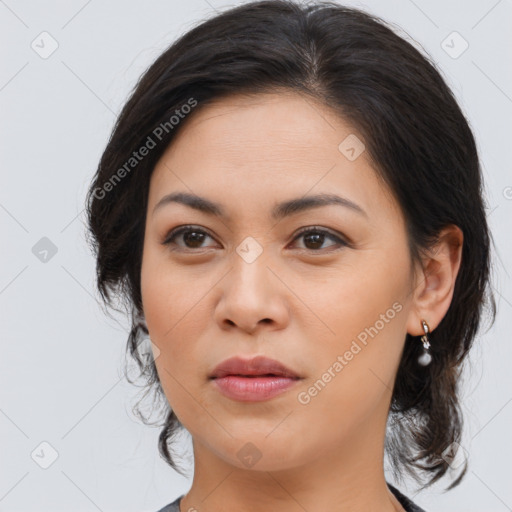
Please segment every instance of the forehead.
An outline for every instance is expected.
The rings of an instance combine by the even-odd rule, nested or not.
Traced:
[[[235,207],[250,209],[253,201],[268,199],[285,200],[290,197],[299,197],[311,193],[338,193],[361,205],[367,211],[381,202],[389,210],[391,198],[376,175],[363,148],[364,139],[353,127],[333,111],[309,97],[293,93],[269,93],[254,95],[233,95],[199,107],[184,124],[155,167],[151,182],[149,208],[165,194],[176,190],[192,192]],[[346,144],[354,146],[356,150],[363,151],[355,159],[346,157]]]
[[[192,115],[173,142],[173,146],[181,146],[183,142],[201,142],[201,148],[219,147],[223,150],[225,158],[241,158],[247,160],[248,152],[257,150],[261,159],[268,155],[274,157],[293,152],[297,157],[307,161],[316,160],[324,154],[326,159],[334,153],[337,157],[339,143],[349,135],[357,131],[338,115],[312,98],[305,95],[287,91],[278,93],[250,94],[239,94],[213,100],[208,104],[199,107]],[[362,139],[361,135],[357,134],[358,138]]]

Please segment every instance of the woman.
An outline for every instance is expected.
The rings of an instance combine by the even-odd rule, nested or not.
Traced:
[[[97,283],[104,300],[111,306],[113,295],[121,294],[130,309],[133,327],[127,344],[152,389],[165,400],[165,420],[159,442],[160,455],[180,473],[168,442],[183,428],[192,435],[195,468],[191,489],[160,512],[261,510],[417,511],[421,509],[385,479],[384,452],[397,476],[406,471],[425,487],[454,471],[453,489],[465,474],[466,464],[454,463],[463,424],[456,390],[461,367],[476,334],[486,302],[494,314],[494,300],[489,290],[490,240],[482,196],[481,172],[473,135],[452,94],[433,64],[380,20],[361,11],[326,2],[304,5],[289,1],[271,0],[238,6],[198,25],[167,49],[143,75],[117,121],[88,194],[88,220],[97,259]],[[138,349],[145,338],[151,339],[152,359],[146,362]]]

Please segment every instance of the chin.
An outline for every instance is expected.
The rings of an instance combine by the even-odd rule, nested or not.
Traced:
[[[241,469],[253,471],[279,471],[286,470],[303,465],[309,460],[307,451],[311,451],[309,455],[311,459],[315,459],[318,451],[310,446],[306,446],[297,441],[297,437],[284,431],[282,436],[278,435],[277,431],[273,432],[271,428],[260,432],[255,432],[253,428],[251,433],[246,436],[241,436],[238,430],[237,437],[222,446],[216,446],[214,450],[226,463]],[[210,440],[210,445],[215,446]]]

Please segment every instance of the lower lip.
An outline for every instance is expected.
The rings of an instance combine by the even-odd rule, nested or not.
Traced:
[[[267,400],[284,392],[293,386],[299,379],[275,376],[273,377],[247,377],[230,375],[225,377],[212,379],[214,384],[222,394],[229,398],[239,401],[254,402]]]

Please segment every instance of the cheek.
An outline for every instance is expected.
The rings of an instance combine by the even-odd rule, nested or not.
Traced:
[[[169,272],[155,248],[145,246],[141,270],[141,292],[144,315],[151,340],[160,350],[159,358],[155,360],[161,379],[166,377],[162,374],[164,362],[167,370],[173,374],[174,369],[170,364],[180,352],[175,350],[174,345],[165,341],[176,337],[179,326],[179,319],[182,315],[183,295],[178,299],[176,290],[181,288],[180,283],[175,280],[178,274]]]
[[[173,268],[165,254],[160,248],[154,247],[152,243],[148,243],[144,248],[141,270],[141,291],[144,314],[147,322],[148,328],[152,336],[163,341],[162,337],[166,334],[171,335],[180,317],[184,316],[189,298],[193,298],[193,289],[190,285],[190,280],[187,280],[183,272],[178,269]]]
[[[301,279],[294,284],[294,290],[310,311],[304,311],[304,317],[312,318],[311,312],[315,313],[316,321],[308,327],[303,325],[303,329],[315,329],[317,333],[308,333],[315,339],[321,338],[328,346],[333,344],[341,351],[346,345],[349,349],[351,340],[358,339],[363,342],[371,336],[368,330],[380,339],[394,339],[397,332],[401,330],[404,315],[399,315],[399,311],[406,308],[406,300],[410,285],[407,269],[409,264],[406,252],[378,249],[350,253],[338,266],[309,275],[303,273]]]
[[[197,279],[192,278],[185,269],[177,268],[169,263],[168,259],[152,247],[144,251],[141,272],[141,291],[144,314],[150,337],[159,350],[155,363],[163,389],[171,407],[176,408],[176,412],[189,408],[191,404],[190,395],[183,390],[193,390],[197,385],[197,376],[207,372],[204,368],[205,355],[193,341],[200,338],[207,329],[211,313],[206,312],[207,302],[204,298],[206,284],[199,286],[193,286]]]
[[[162,320],[162,312],[166,307],[167,296],[164,292],[164,288],[165,284],[162,283],[163,276],[158,267],[158,263],[154,255],[154,250],[144,248],[141,270],[141,295],[144,314],[147,326],[153,341],[156,341],[156,333],[159,329],[160,324]]]
[[[330,275],[328,280],[316,287],[309,287],[306,303],[311,305],[321,321],[310,327],[302,326],[305,330],[307,339],[314,340],[305,351],[305,360],[315,361],[315,369],[305,386],[304,403],[310,399],[311,407],[323,410],[338,424],[356,422],[376,407],[384,394],[391,392],[405,338],[409,291],[408,254],[405,247],[403,251],[370,251],[358,257],[351,265],[340,269]],[[351,410],[351,419],[346,417],[346,410]],[[304,285],[312,285],[306,278]],[[337,406],[330,409],[329,404]]]

